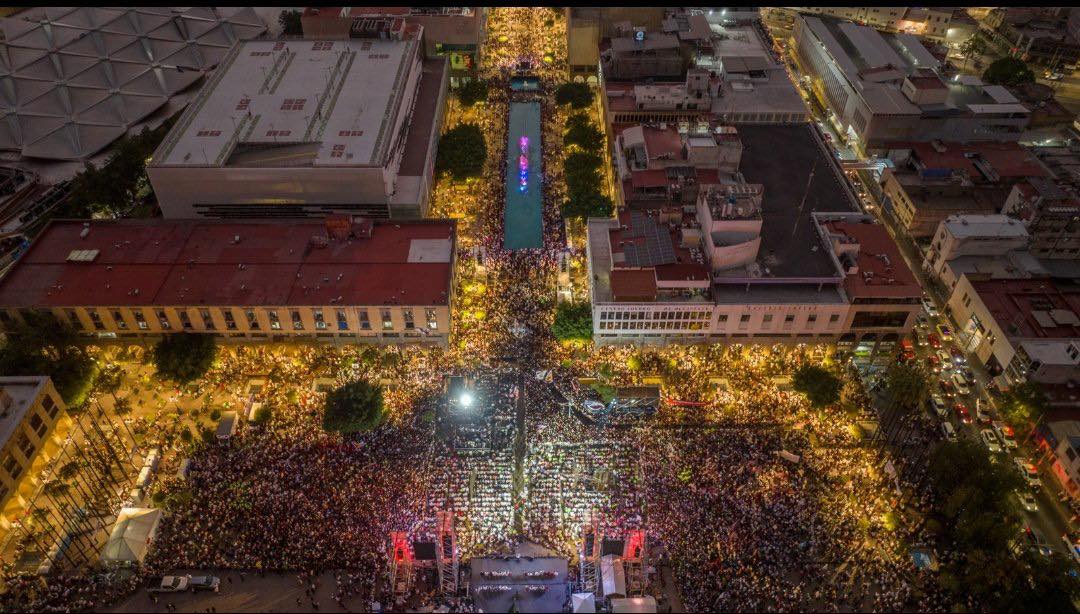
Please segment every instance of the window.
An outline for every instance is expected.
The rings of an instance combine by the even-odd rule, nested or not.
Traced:
[[[58,405],[54,401],[52,397],[48,395],[44,396],[42,401],[42,405],[50,419],[54,419],[59,409]]]
[[[231,309],[227,308],[223,310],[223,318],[225,322],[227,330],[237,330],[237,325],[234,319]]]
[[[346,314],[344,310],[338,309],[336,312],[336,317],[338,330],[345,331],[349,329]]]
[[[381,309],[381,317],[383,330],[389,330],[393,329],[393,324],[391,315],[391,311],[388,309]]]
[[[771,314],[765,314],[762,320],[763,324],[768,324],[772,322],[773,320],[773,315]]]
[[[36,448],[24,431],[23,433],[20,433],[16,441],[16,445],[26,459],[32,459],[34,452]]]
[[[838,322],[839,318],[839,314],[831,314],[830,317],[829,322],[830,324]]]
[[[70,324],[77,329],[81,329],[81,323],[74,309],[66,308],[64,312],[67,319]]]
[[[28,424],[31,429],[39,438],[42,437],[47,429],[47,426],[44,420],[37,412],[32,414]]]
[[[181,323],[183,330],[192,330],[192,324],[187,310],[182,310],[178,312]]]
[[[200,310],[200,314],[205,330],[216,330],[216,327],[211,317],[209,309],[202,308]]]
[[[412,309],[403,309],[402,313],[406,330],[415,328],[415,323],[414,321]]]
[[[343,130],[339,132],[339,137],[358,137],[363,136],[364,132],[363,130]]]
[[[328,327],[324,319],[323,311],[320,309],[313,309],[313,317],[315,324],[316,329],[320,330],[324,330]]]
[[[260,327],[255,311],[250,309],[246,311],[246,317],[249,329],[250,330],[259,331]]]
[[[285,98],[282,102],[280,110],[285,111],[302,111],[306,102],[305,98],[294,99],[292,98]]]
[[[333,46],[333,41],[321,41],[313,43],[311,50],[314,51],[325,51],[332,50]]]
[[[1067,449],[1066,447],[1066,454],[1070,462],[1075,461],[1077,457],[1076,453],[1072,447],[1068,447]]]
[[[291,313],[292,324],[294,330],[304,330],[303,323],[299,311],[293,310]]]
[[[431,330],[438,330],[438,324],[436,316],[436,309],[427,308],[425,312],[427,323],[428,328]]]
[[[87,311],[95,329],[101,331],[106,329],[101,319],[99,314],[96,309],[90,308]]]
[[[357,309],[357,314],[361,330],[370,330],[371,326],[367,309],[359,308],[361,309]]]
[[[13,480],[18,478],[22,471],[22,467],[18,463],[14,456],[9,454],[5,459],[2,466],[5,471]]]
[[[795,318],[794,314],[787,314],[784,319],[785,324],[790,324],[794,322]]]
[[[123,330],[127,330],[127,324],[119,310],[112,310],[112,316],[118,328]]]
[[[165,312],[159,309],[160,310],[156,310],[156,315],[159,321],[160,328],[164,330],[171,330],[171,325],[169,321]]]
[[[201,130],[197,132],[197,137],[216,137],[221,135],[221,130]]]
[[[235,108],[235,110],[240,111],[247,111],[250,104],[250,99],[245,97],[240,99]]]
[[[728,320],[728,315],[726,314],[720,314],[718,321],[721,324],[725,324]]]
[[[817,319],[817,315],[812,313],[808,315],[807,320],[807,327],[811,327],[812,328],[816,323]]]
[[[742,314],[740,317],[740,323],[744,324],[749,322],[750,318],[750,314]]]
[[[281,330],[281,323],[278,315],[276,310],[268,310],[267,313],[270,324],[271,329],[276,330]]]
[[[345,150],[345,145],[341,144],[335,144],[331,153],[331,158],[339,158],[344,156]]]
[[[283,137],[291,135],[291,130],[269,130],[266,132],[266,136],[275,137]]]
[[[133,313],[137,325],[139,329],[144,330],[148,330],[148,324],[146,321],[141,309],[135,309]]]

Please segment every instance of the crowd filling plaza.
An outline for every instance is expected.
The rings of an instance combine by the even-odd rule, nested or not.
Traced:
[[[141,347],[124,355],[94,349],[100,365],[119,364],[128,375],[118,396],[146,399],[145,408],[124,419],[143,436],[141,445],[165,452],[151,492],[166,510],[146,559],[136,569],[95,573],[68,569],[41,583],[34,574],[8,572],[1,606],[7,612],[105,609],[125,600],[168,601],[145,593],[146,579],[186,568],[218,573],[238,571],[312,586],[322,572],[335,572],[334,603],[318,603],[314,589],[308,592],[311,607],[400,611],[436,607],[475,612],[481,607],[473,590],[446,595],[420,575],[404,591],[394,591],[391,534],[402,531],[413,544],[436,542],[438,512],[452,511],[463,578],[471,558],[518,553],[524,544],[570,561],[564,606],[581,587],[582,527],[617,541],[641,530],[646,538],[647,582],[639,594],[683,610],[942,611],[958,606],[911,557],[912,547],[934,542],[921,516],[933,494],[920,467],[898,476],[886,469],[888,451],[868,444],[858,425],[876,420],[870,394],[833,346],[699,345],[644,349],[557,342],[552,333],[559,259],[575,241],[558,211],[565,194],[560,146],[567,110],[556,105],[554,91],[566,74],[564,18],[551,9],[501,8],[490,11],[482,75],[491,86],[482,105],[450,111],[447,123],[473,122],[483,129],[489,153],[481,177],[464,180],[440,179],[433,192],[432,216],[459,218],[458,298],[450,347],[229,345],[220,348],[206,375],[186,386],[141,376]],[[540,104],[543,202],[542,248],[505,249],[504,200],[509,107],[517,101]],[[382,387],[386,417],[371,430],[342,436],[323,427],[327,392],[360,379]],[[265,423],[248,422],[227,440],[192,441],[180,434],[207,421],[182,415],[188,407],[245,403],[251,398],[273,410]],[[580,409],[583,402],[604,397],[600,391],[636,389],[659,386],[659,402],[649,415],[600,420]],[[787,384],[798,367],[820,364],[843,380],[844,403],[817,407]],[[936,425],[920,418],[907,441],[930,446]],[[535,91],[510,87],[523,65],[540,81]],[[466,378],[469,402],[447,392],[450,377]],[[114,405],[117,397],[98,388],[90,402]],[[580,263],[582,252],[571,248],[568,257]]]

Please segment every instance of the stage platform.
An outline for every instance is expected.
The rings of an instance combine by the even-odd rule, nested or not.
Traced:
[[[505,558],[495,557],[473,558],[470,562],[470,592],[479,610],[485,612],[508,612],[516,606],[516,611],[525,613],[534,612],[561,612],[569,597],[568,562],[564,557],[520,557],[510,556]],[[526,573],[548,572],[548,577],[527,577]],[[544,587],[542,591],[529,590],[529,587]],[[505,575],[493,577],[486,575],[492,572]],[[504,587],[504,591],[489,590],[494,587]]]

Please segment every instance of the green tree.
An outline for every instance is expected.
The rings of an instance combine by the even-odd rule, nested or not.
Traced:
[[[987,49],[987,45],[984,39],[977,34],[970,37],[959,46],[960,55],[964,58],[966,67],[968,61],[985,53]]]
[[[169,379],[184,385],[201,377],[209,370],[216,356],[216,344],[212,335],[182,333],[165,336],[154,348],[153,357],[158,375]]]
[[[376,427],[382,423],[385,417],[383,395],[381,388],[366,381],[360,380],[341,387],[328,393],[325,406],[324,425],[325,430],[347,434],[365,431]]]
[[[578,110],[586,108],[594,101],[594,95],[592,90],[586,83],[564,83],[557,88],[555,94],[556,104],[563,105],[569,104],[574,109]]]
[[[82,346],[74,332],[49,314],[34,314],[25,315],[26,322],[9,331],[6,342],[0,350],[0,374],[21,376],[34,375],[49,375],[57,391],[69,407],[82,405],[93,385],[98,371],[98,366]]]
[[[1036,382],[1025,382],[1011,388],[1004,396],[999,406],[1002,413],[1010,424],[1019,425],[1025,425],[1029,423],[1038,423],[1042,418],[1049,407],[1049,403],[1042,385]]]
[[[278,22],[282,29],[281,34],[285,36],[300,36],[303,34],[301,17],[302,13],[298,10],[283,10],[279,15]]]
[[[612,202],[610,198],[597,192],[584,192],[582,193],[572,193],[562,206],[561,210],[563,217],[574,219],[586,219],[590,217],[610,217],[612,213]]]
[[[1035,74],[1022,59],[1011,57],[1003,57],[993,62],[984,72],[982,76],[983,81],[990,84],[1010,86],[1018,86],[1035,81]]]
[[[256,410],[252,419],[252,422],[256,424],[265,424],[269,422],[273,415],[273,408],[268,404],[264,404]]]
[[[556,339],[563,341],[573,340],[578,341],[589,341],[592,337],[592,327],[591,304],[587,302],[562,302],[556,308],[555,318],[552,328],[552,332]]]
[[[795,390],[805,394],[813,407],[822,408],[836,403],[839,399],[841,384],[840,380],[831,372],[819,366],[808,364],[798,368],[793,375],[792,385]]]
[[[482,173],[487,154],[487,149],[482,130],[478,125],[470,123],[463,123],[443,134],[440,140],[436,158],[436,172],[445,172],[455,179],[478,176]]]
[[[573,145],[587,152],[599,153],[605,149],[605,134],[591,122],[585,113],[576,113],[568,118],[564,135],[564,144],[568,146]]]
[[[455,93],[460,102],[467,107],[471,107],[478,103],[486,100],[489,92],[489,85],[487,81],[478,79],[472,79],[459,86]]]

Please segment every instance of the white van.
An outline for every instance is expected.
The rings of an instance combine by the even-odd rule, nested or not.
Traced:
[[[957,441],[958,437],[955,429],[950,422],[946,421],[941,423],[941,429],[946,440],[951,441]]]

